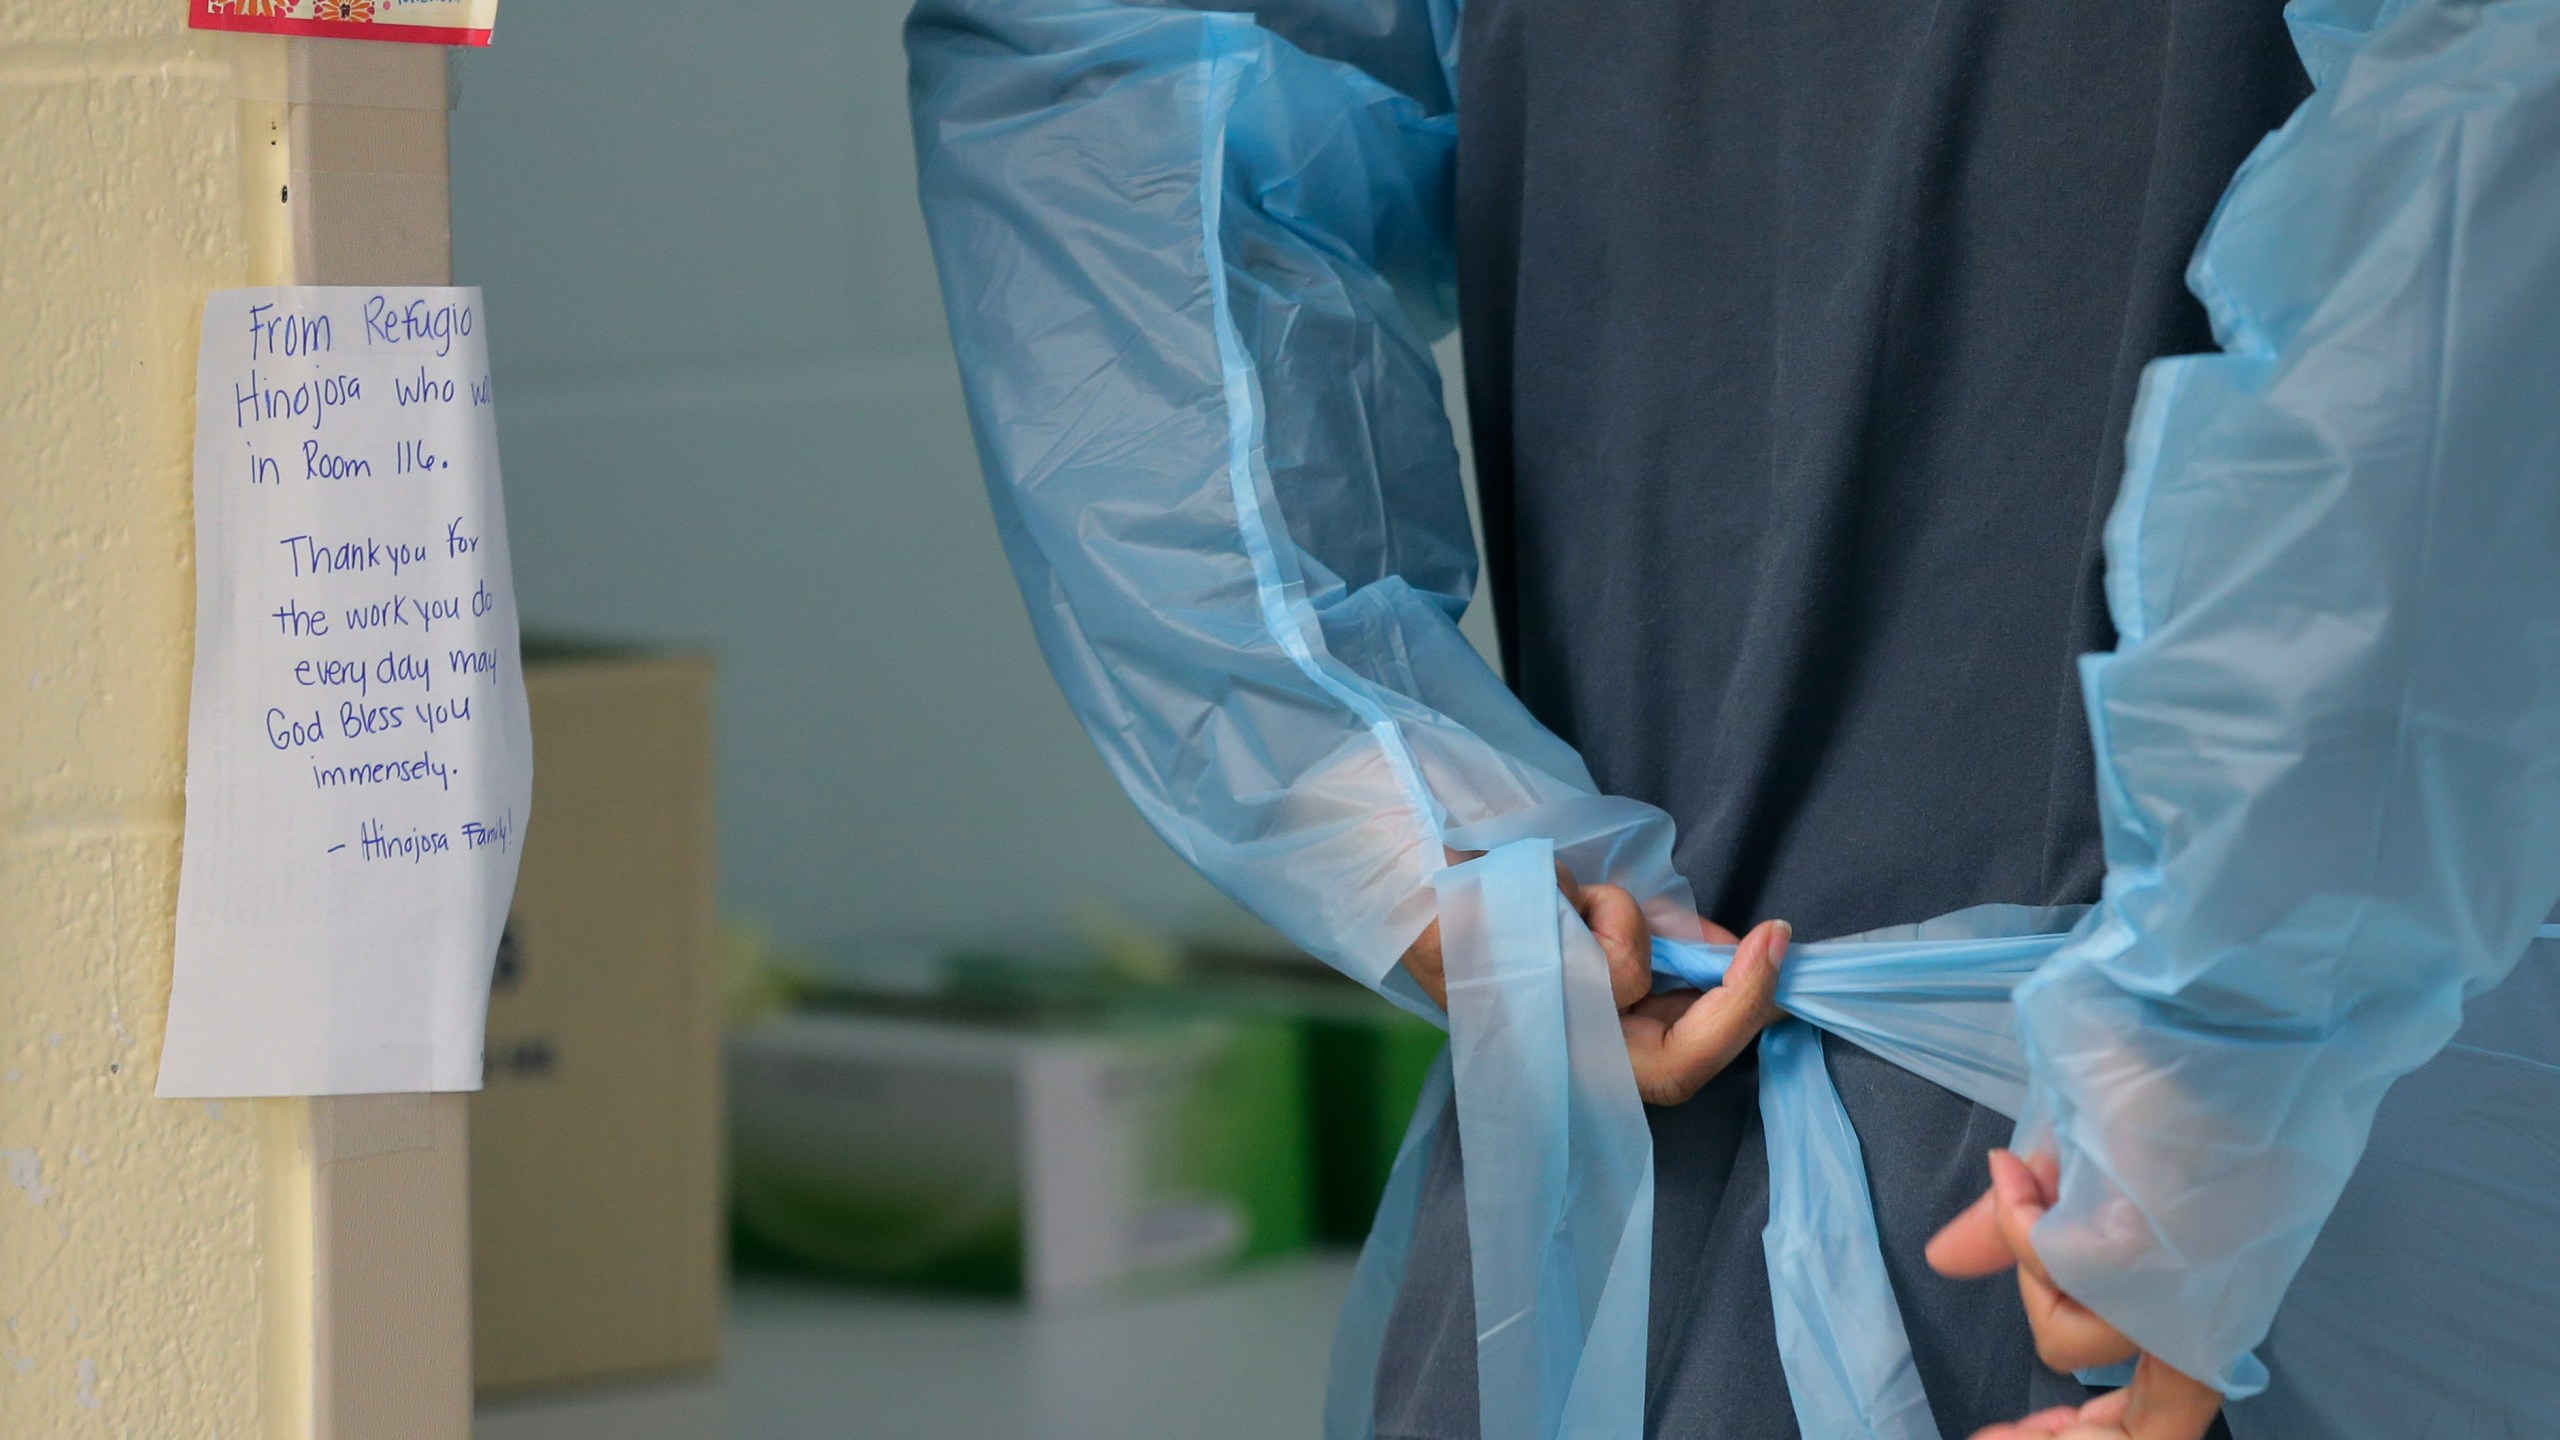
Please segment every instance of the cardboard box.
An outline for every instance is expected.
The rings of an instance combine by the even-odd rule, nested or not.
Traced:
[[[741,1030],[728,1041],[734,1211],[741,1262],[784,1265],[852,1279],[1027,1297],[1037,1304],[1156,1287],[1302,1247],[1310,1225],[1300,1041],[1292,1024],[1276,1019],[1209,1017],[1002,1023],[886,1013],[798,1013]]]
[[[723,1267],[721,1127],[710,662],[700,657],[526,643],[524,664],[536,752],[533,813],[489,1014],[486,1084],[471,1109],[475,1377],[482,1394],[710,1366],[718,1360]]]

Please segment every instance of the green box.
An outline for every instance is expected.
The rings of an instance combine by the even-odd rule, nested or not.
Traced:
[[[1303,1247],[1311,1231],[1303,1038],[1281,1016],[1110,1014],[1076,1020],[996,1020],[859,1012],[787,1014],[733,1034],[728,1047],[734,1232],[739,1260],[859,1280],[1023,1297],[1039,1302],[1160,1287]]]
[[[1447,1044],[1444,1032],[1336,973],[1301,959],[1293,963],[1234,963],[1205,965],[1175,996],[1210,1013],[1286,1020],[1297,1032],[1311,1144],[1307,1172],[1315,1237],[1325,1243],[1357,1245],[1364,1240],[1429,1070]]]

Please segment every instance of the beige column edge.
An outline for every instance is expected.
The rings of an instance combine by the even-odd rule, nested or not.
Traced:
[[[271,1414],[291,1440],[468,1440],[471,1424],[467,1109],[464,1095],[325,1096],[280,1113],[262,1134],[270,1177],[263,1225],[281,1242],[265,1249]],[[261,257],[278,265],[273,283],[437,285],[450,282],[446,59],[435,46],[296,39],[289,43],[284,103],[246,102],[244,152],[267,157],[248,167]]]

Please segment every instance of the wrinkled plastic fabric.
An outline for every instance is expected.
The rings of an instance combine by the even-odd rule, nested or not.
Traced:
[[[1491,1178],[1465,1186],[1468,1231],[1492,1240],[1473,1261],[1483,1440],[1628,1433],[1630,1384],[1640,1395],[1648,1309],[1653,1167],[1651,1145],[1623,1044],[1606,963],[1595,941],[1557,896],[1552,844],[1525,838],[1443,871],[1436,881],[1445,955],[1457,957],[1446,975],[1452,1035],[1465,1037],[1450,1048],[1458,1126],[1470,1151],[1504,1157]],[[1576,1235],[1573,1245],[1540,1244],[1537,1236]]]
[[[1450,327],[1453,9],[1318,1],[1245,15],[1056,0],[925,0],[908,28],[922,190],[993,509],[1045,657],[1098,749],[1155,830],[1207,877],[1306,949],[1419,1013],[1444,1018],[1395,963],[1435,915],[1450,853],[1536,838],[1582,874],[1626,884],[1660,934],[1700,935],[1688,889],[1669,867],[1670,823],[1658,809],[1599,796],[1580,758],[1532,719],[1456,628],[1474,582],[1475,552],[1430,344]],[[1539,1363],[1483,1365],[1480,1398],[1487,1417],[1529,1416],[1527,1434],[1640,1435],[1648,1224],[1594,1225],[1603,1198],[1650,1201],[1650,1178],[1611,1171],[1612,1157],[1650,1154],[1622,1048],[1600,1051],[1587,1023],[1568,1062],[1531,1074],[1527,1051],[1477,1064],[1479,1008],[1460,1007],[1457,1100],[1474,1125],[1579,1123],[1553,1150],[1562,1186],[1536,1161],[1483,1167],[1468,1184],[1481,1314],[1526,1317],[1485,1337],[1490,1354],[1523,1344]],[[1510,897],[1529,911],[1556,907],[1551,868]],[[1334,1411],[1366,1433],[1366,1396],[1339,1384]],[[1452,975],[1491,972],[1463,938],[1449,947]],[[1613,1074],[1614,1088],[1549,1092],[1563,1078]],[[1375,1334],[1384,1312],[1354,1314],[1345,1334]],[[1580,1290],[1617,1275],[1616,1307]],[[1339,1373],[1376,1369],[1351,1346]],[[1539,1230],[1538,1205],[1574,1201]],[[1585,935],[1576,968],[1598,966]],[[1501,926],[1469,932],[1509,944]]]
[[[2238,1440],[2379,1440],[2417,1436],[2538,1437],[2560,1411],[2560,1370],[2550,1352],[2560,1300],[2560,930],[2548,925],[2510,980],[2470,1004],[2456,1040],[2390,1091],[2365,1155],[2259,1350],[2274,1383],[2229,1412]],[[1475,1277],[1489,1361],[1502,1365],[1483,1393],[1486,1436],[1626,1434],[1624,1413],[1574,1414],[1572,1402],[1643,1382],[1641,1330],[1621,1349],[1606,1342],[1642,1316],[1629,1290],[1649,1238],[1647,1129],[1632,1103],[1581,1115],[1556,1101],[1576,1043],[1601,1050],[1605,1036],[1569,1033],[1607,1002],[1596,966],[1577,974],[1564,957],[1588,941],[1565,908],[1519,909],[1550,869],[1551,846],[1522,840],[1444,873],[1439,895],[1456,932],[1482,942],[1451,953],[1455,1064],[1481,1066],[1475,1105],[1507,1112],[1481,1133],[1461,1085],[1460,1127],[1512,1163],[1467,1194],[1471,1234],[1496,1237],[1500,1252]],[[2010,993],[2064,945],[2080,911],[1985,905],[1915,925],[1793,947],[1778,993],[1791,1017],[1762,1038],[1760,1099],[1770,1165],[1766,1250],[1782,1358],[1803,1434],[1816,1440],[1937,1438],[1882,1260],[1860,1144],[1822,1059],[1817,1031],[1830,1031],[1980,1103],[2015,1112],[2028,1084]],[[1402,1148],[1337,1335],[1327,1435],[1368,1435],[1379,1342],[1409,1254],[1416,1203],[1449,1090],[1445,1060]],[[1715,985],[1731,957],[1730,948],[1658,940],[1655,969],[1668,983]],[[1542,1348],[1519,1332],[1571,1335],[1577,1319],[1590,1339],[1579,1352]],[[1608,1096],[1630,1082],[1596,1066],[1587,1093]],[[1535,1242],[1576,1229],[1580,1238],[1557,1253]],[[1565,1404],[1564,1414],[1530,1408],[1544,1396]]]
[[[1376,986],[1431,917],[1444,827],[1592,793],[1581,759],[1534,724],[1457,630],[1476,558],[1430,343],[1449,328],[1452,121],[1438,55],[1454,38],[1454,16],[1405,17],[1351,3],[1252,16],[1064,0],[926,0],[910,21],[922,188],[998,524],[1047,659],[1111,767],[1157,832],[1200,871],[1305,948]],[[1398,25],[1375,48],[1439,89],[1437,109],[1352,65],[1311,55],[1277,33],[1361,35]]]
[[[2509,980],[2470,1002],[2453,1041],[2389,1091],[2365,1154],[2255,1354],[2274,1382],[2229,1410],[2238,1440],[2539,1435],[2560,1411],[2560,1372],[2550,1340],[2560,1319],[2560,926],[2544,926]],[[1935,1437],[1881,1262],[1858,1141],[1818,1054],[1820,1028],[1981,1103],[2014,1114],[2029,1080],[2009,993],[2088,933],[2094,915],[1987,905],[1915,925],[1793,947],[1781,976],[1778,1001],[1793,1017],[1763,1036],[1761,1102],[1770,1161],[1769,1263],[1786,1371],[1806,1437]],[[1657,941],[1656,972],[1699,987],[1720,980],[1730,949]],[[2085,1379],[2121,1384],[2124,1372]]]
[[[2499,983],[2560,894],[2560,405],[2560,2],[2394,4],[2335,0],[2291,9],[2317,92],[2241,169],[2189,270],[2224,353],[2159,361],[2147,372],[2131,425],[2128,472],[2106,536],[2108,594],[2120,648],[2083,662],[2109,868],[2098,913],[2018,994],[2033,1091],[2021,1141],[2061,1152],[2061,1198],[2036,1235],[2056,1280],[2168,1362],[2241,1395],[2264,1379],[2249,1356],[2357,1163],[2384,1091],[2452,1038],[2468,999]]]
[[[1823,1058],[1819,1029],[1834,1031],[1900,1066],[1978,1101],[2014,1114],[2026,1079],[2014,1037],[2009,991],[2050,954],[2078,912],[1987,905],[1915,925],[1795,948],[1781,973],[1779,1003],[1791,1015],[1762,1036],[1760,1098],[1769,1170],[1769,1217],[1764,1237],[1779,1347],[1802,1433],[1808,1437],[1938,1437],[1885,1267],[1861,1146]],[[1664,942],[1656,946],[1657,968],[1680,982],[1705,988],[1720,981],[1729,951]]]
[[[2086,669],[2111,872],[2102,904],[2080,920],[1995,906],[1857,940],[1797,946],[1762,1060],[1774,1203],[1767,1243],[1785,1373],[1807,1436],[1934,1437],[1877,1247],[1862,1161],[1813,1032],[1824,1028],[2022,1120],[2022,1140],[2061,1151],[2065,1194],[2038,1237],[2065,1283],[2170,1361],[2244,1396],[2233,1417],[2247,1435],[2529,1434],[2560,1397],[2527,1343],[2560,1318],[2560,1057],[2551,960],[2492,991],[2560,892],[2560,382],[2556,229],[2560,0],[2296,5],[2296,32],[2320,92],[2237,179],[2194,269],[2226,351],[2153,367],[2108,541],[2110,599],[2124,644]],[[1047,660],[1103,756],[1156,830],[1206,876],[1311,952],[1437,1019],[1394,960],[1437,917],[1451,986],[1449,1065],[1408,1137],[1338,1338],[1328,1434],[1367,1435],[1382,1333],[1444,1095],[1464,1134],[1486,1436],[1640,1436],[1652,1157],[1595,945],[1554,891],[1553,864],[1630,888],[1655,924],[1664,983],[1714,979],[1660,811],[1604,796],[1457,633],[1475,559],[1429,343],[1448,328],[1456,12],[1445,4],[1301,0],[1248,15],[1083,0],[924,0],[909,27],[922,190],[993,508]]]

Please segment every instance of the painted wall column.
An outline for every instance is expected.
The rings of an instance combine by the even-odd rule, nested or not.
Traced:
[[[202,296],[213,288],[266,283],[446,283],[449,269],[444,55],[435,48],[189,33],[176,0],[104,0],[80,6],[14,6],[0,31],[0,341],[0,1411],[12,1440],[128,1435],[336,1440],[464,1440],[470,1430],[464,1105],[461,1096],[207,1102],[153,1100],[150,1091],[170,973],[192,635],[192,369]]]

